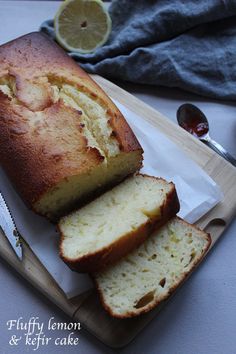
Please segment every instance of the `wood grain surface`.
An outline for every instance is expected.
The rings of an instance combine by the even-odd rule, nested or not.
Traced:
[[[98,297],[94,290],[89,291],[72,299],[68,300],[65,295],[25,242],[23,246],[24,256],[22,263],[17,259],[13,251],[10,247],[4,235],[0,234],[0,255],[16,270],[40,291],[44,295],[60,308],[73,320],[81,322],[82,328],[86,329],[93,334],[104,343],[112,347],[121,347],[129,343],[147,324],[161,309],[167,301],[163,302],[162,305],[150,312],[137,318],[122,320],[112,318],[104,311],[99,302]],[[140,116],[162,132],[175,143],[191,158],[203,168],[215,181],[220,187],[224,195],[224,199],[214,208],[197,222],[196,224],[211,234],[213,241],[211,247],[212,248],[232,219],[236,214],[236,168],[223,159],[203,144],[169,120],[160,113],[125,91],[108,81],[98,76],[94,76],[95,81],[106,91],[106,93]]]

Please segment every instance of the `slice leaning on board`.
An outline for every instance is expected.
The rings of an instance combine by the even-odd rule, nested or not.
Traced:
[[[83,272],[93,272],[103,268],[109,264],[115,262],[138,246],[150,235],[151,231],[161,225],[175,215],[179,210],[179,203],[176,191],[173,183],[169,183],[162,179],[139,174],[125,180],[125,181],[82,208],[61,219],[59,223],[59,230],[61,234],[60,254],[65,263],[69,265],[71,269]]]

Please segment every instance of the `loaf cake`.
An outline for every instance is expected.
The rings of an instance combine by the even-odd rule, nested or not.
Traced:
[[[209,248],[211,241],[210,235],[189,224],[177,217],[174,217],[165,225],[155,232],[138,248],[115,264],[100,272],[93,275],[102,303],[105,308],[113,317],[124,318],[136,316],[149,311],[156,306],[162,301],[169,297],[172,292],[177,288],[190,273],[200,261]]]
[[[142,243],[154,228],[159,226],[175,215],[179,210],[179,202],[174,185],[160,178],[151,177],[146,175],[139,174],[129,178],[87,205],[80,209],[61,219],[58,226],[61,235],[60,246],[60,256],[71,269],[81,272],[93,272],[98,270],[117,260],[129,252]]]
[[[121,113],[99,86],[56,44],[44,34],[35,32],[19,38],[0,47],[0,162],[16,189],[28,205],[38,213],[54,219],[86,201],[93,194],[119,182],[127,176],[139,170],[142,164],[142,148]]]

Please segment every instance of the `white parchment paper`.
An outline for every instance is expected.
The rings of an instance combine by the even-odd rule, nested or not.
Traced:
[[[190,159],[173,143],[165,136],[151,125],[119,103],[115,101],[115,103],[126,118],[136,135],[144,150],[144,165],[142,172],[155,176],[159,176],[175,183],[179,197],[181,206],[180,216],[190,222],[194,222],[216,205],[223,197],[219,188],[213,180],[195,163]],[[0,170],[0,188],[6,200],[14,218],[18,229],[31,248],[58,284],[64,291],[68,297],[76,296],[92,287],[92,283],[90,279],[87,275],[80,274],[73,272],[62,262],[58,256],[58,234],[56,233],[55,226],[51,224],[45,219],[28,210],[14,189],[2,170]]]

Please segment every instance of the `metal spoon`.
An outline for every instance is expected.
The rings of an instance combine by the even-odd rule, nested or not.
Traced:
[[[192,104],[187,103],[180,106],[177,111],[177,120],[179,125],[210,147],[216,152],[236,167],[236,159],[231,155],[218,143],[212,139],[209,134],[209,124],[207,119],[203,112],[199,108]]]

